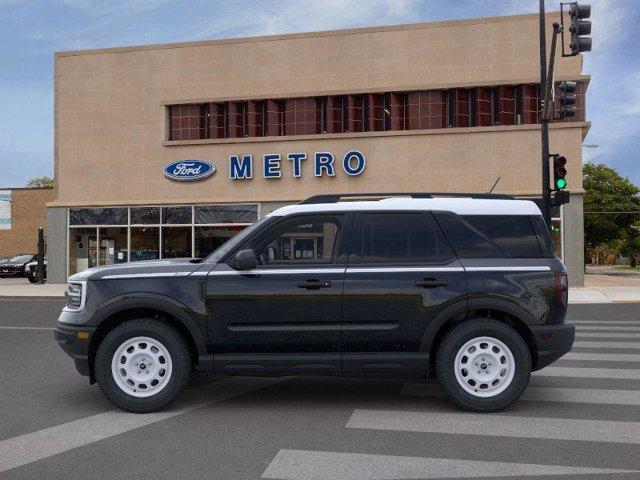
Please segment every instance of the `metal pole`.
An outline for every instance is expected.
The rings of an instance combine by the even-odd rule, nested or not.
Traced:
[[[44,284],[44,237],[43,228],[39,226],[38,231],[38,237],[37,268],[37,284]]]
[[[549,164],[549,145],[548,118],[542,116],[541,121],[541,150],[542,172],[542,213],[548,228],[551,228],[550,195],[549,178],[550,173]],[[540,51],[540,97],[546,92],[546,33],[545,10],[545,0],[539,0],[539,10],[540,8],[539,21]],[[544,105],[543,112],[547,110],[547,105]]]

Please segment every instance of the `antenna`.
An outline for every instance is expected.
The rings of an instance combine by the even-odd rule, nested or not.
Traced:
[[[498,183],[500,181],[501,177],[499,175],[495,182],[491,188],[488,192],[488,194],[491,194]]]

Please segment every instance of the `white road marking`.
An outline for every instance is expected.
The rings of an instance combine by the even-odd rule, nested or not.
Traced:
[[[575,367],[546,367],[538,371],[532,373],[533,376],[540,377],[557,377],[580,378],[624,379],[640,380],[640,369],[603,369]]]
[[[640,349],[640,342],[612,342],[602,341],[604,342],[596,341],[575,341],[573,347],[605,348],[616,349]]]
[[[188,390],[171,408],[162,412],[140,415],[126,413],[119,410],[113,410],[20,436],[0,441],[0,472],[14,468],[83,446],[201,408],[266,387],[270,386],[287,379],[287,377],[271,378],[267,377],[263,378],[236,377],[215,382]]]
[[[605,332],[587,332],[580,330],[575,337],[576,339],[587,338],[613,339],[631,339],[635,338],[640,339],[640,333],[627,333]]]
[[[640,354],[620,354],[598,353],[590,353],[570,352],[561,357],[561,360],[573,360],[588,361],[593,360],[607,362],[640,362]]]
[[[576,332],[593,331],[601,331],[622,332],[640,332],[640,327],[617,326],[613,325],[609,326],[599,326],[576,326]]]
[[[283,450],[279,451],[261,476],[266,479],[291,480],[309,479],[320,480],[388,480],[407,479],[464,478],[522,476],[564,475],[568,474],[581,475],[601,475],[609,473],[634,473],[635,471],[569,466],[514,463],[465,460],[441,458],[427,458],[404,456],[300,450]]]
[[[576,325],[589,324],[607,325],[611,324],[628,325],[636,325],[640,326],[640,319],[636,320],[628,320],[630,321],[622,320],[610,320],[612,321],[604,320],[577,320],[568,322]]]
[[[521,417],[499,414],[451,413],[355,409],[345,427],[375,430],[434,433],[520,438],[556,439],[561,440],[640,444],[640,423],[633,422],[535,417]]]
[[[32,327],[12,326],[0,326],[0,330],[40,330],[51,331],[55,330],[55,328],[49,327]]]
[[[640,390],[604,390],[561,388],[528,386],[519,401],[574,403],[605,404],[616,405],[629,405],[640,406]],[[413,396],[441,397],[445,395],[439,385],[435,383],[406,382],[403,386],[400,395]]]

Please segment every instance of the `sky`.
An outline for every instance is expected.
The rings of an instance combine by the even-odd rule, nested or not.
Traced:
[[[537,12],[538,0],[237,0],[125,0],[0,0],[0,126],[0,187],[23,187],[30,177],[53,174],[53,52],[143,44],[201,40],[446,20]],[[637,166],[640,122],[640,0],[591,0],[592,9],[593,51],[584,55],[583,72],[592,75],[587,98],[587,118],[593,123],[584,143],[598,147],[584,149],[583,161],[605,162],[640,185],[640,170]],[[546,0],[547,10],[557,10],[560,2]]]

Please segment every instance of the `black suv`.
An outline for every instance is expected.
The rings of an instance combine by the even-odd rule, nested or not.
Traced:
[[[152,412],[168,406],[187,385],[192,370],[234,375],[280,375],[303,374],[436,376],[449,397],[464,409],[483,412],[500,410],[518,399],[528,383],[531,371],[545,367],[572,349],[575,327],[564,323],[567,306],[567,278],[564,264],[555,256],[549,232],[535,203],[498,196],[449,196],[433,194],[372,195],[370,200],[343,201],[347,195],[323,195],[272,212],[228,241],[205,259],[179,259],[141,262],[93,268],[70,277],[66,305],[59,318],[54,337],[75,362],[78,371],[98,384],[111,402],[129,412]]]

